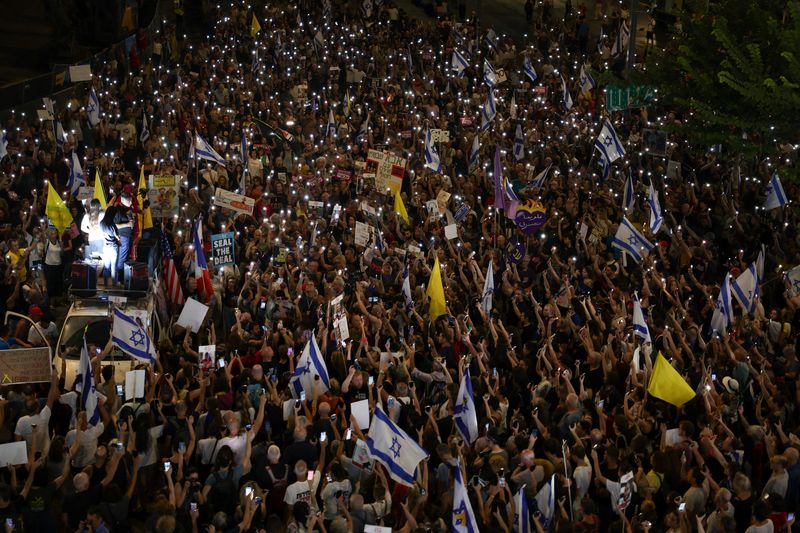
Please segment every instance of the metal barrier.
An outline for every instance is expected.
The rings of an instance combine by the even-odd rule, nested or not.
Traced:
[[[74,97],[81,96],[85,93],[84,82],[69,82],[69,65],[61,65],[48,73],[0,88],[0,102],[6,107],[0,111],[0,122],[4,122],[12,113],[18,117],[22,115],[29,116],[36,114],[36,110],[42,108],[42,98],[49,97],[58,105]],[[148,46],[143,55],[149,55],[152,50],[154,38],[162,32],[167,24],[174,21],[173,0],[158,0],[153,18],[148,26],[144,28]],[[119,47],[125,47],[127,57],[127,48],[126,44],[136,40],[137,32],[89,57],[73,65],[91,65],[93,74],[98,72],[116,53]]]

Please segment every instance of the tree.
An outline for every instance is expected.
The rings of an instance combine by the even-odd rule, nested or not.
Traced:
[[[672,35],[667,46],[650,54],[642,69],[630,73],[630,82],[654,85],[658,88],[657,110],[669,112],[676,111],[682,115],[681,126],[673,129],[687,140],[694,151],[705,151],[712,145],[722,143],[725,153],[750,157],[773,157],[800,143],[800,4],[793,0],[723,0],[709,6],[707,12],[701,13],[691,4],[682,17],[683,33]]]

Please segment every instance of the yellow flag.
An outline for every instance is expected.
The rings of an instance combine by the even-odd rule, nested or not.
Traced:
[[[106,209],[107,204],[100,177],[99,169],[96,169],[96,173],[94,187],[93,199],[98,199],[103,209]]]
[[[152,228],[153,227],[153,223],[151,211],[149,207],[145,208],[142,208],[139,217],[139,225],[140,231]],[[147,185],[144,173],[144,169],[142,166],[140,172],[140,178],[136,192],[137,196],[141,190],[147,190]],[[142,203],[147,199],[146,195],[144,200],[140,197],[139,201]]]
[[[255,15],[255,14],[252,15],[251,30],[251,37],[255,38],[258,33],[261,29],[260,23],[259,22]]]
[[[648,387],[648,392],[653,396],[679,407],[695,397],[695,392],[683,378],[670,364],[659,351]]]
[[[437,257],[435,261],[426,292],[430,299],[429,310],[429,317],[433,320],[446,313],[446,305],[442,279],[441,276],[440,265]]]
[[[46,214],[52,223],[58,230],[61,235],[69,225],[73,223],[73,218],[63,199],[59,195],[57,191],[53,187],[51,182],[48,182],[48,193],[46,205]]]
[[[410,225],[408,214],[401,196],[399,190],[395,191],[394,204],[394,209],[401,217],[407,225]]]

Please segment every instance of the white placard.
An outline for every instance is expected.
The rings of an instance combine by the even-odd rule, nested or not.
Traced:
[[[69,67],[69,77],[71,82],[91,81],[92,77],[91,66],[87,64],[85,65],[78,65]]]
[[[187,300],[177,321],[177,325],[186,328],[191,327],[192,332],[197,332],[199,331],[209,309],[209,307],[190,297]]]
[[[371,225],[356,221],[356,225],[354,239],[355,246],[360,246],[366,248],[371,248],[377,242],[375,236],[375,230]]]
[[[214,205],[221,208],[228,209],[237,213],[252,215],[256,201],[252,198],[217,187],[214,196]]]
[[[371,525],[367,524],[368,525],[364,525],[364,530],[363,528],[364,533],[391,533],[392,531],[390,527],[387,527],[375,525]]]
[[[54,118],[52,113],[45,109],[37,109],[37,115],[40,120],[43,121],[53,120]]]
[[[360,429],[363,431],[369,428],[370,423],[369,408],[369,401],[365,399],[351,403],[351,414],[355,419]]]
[[[445,226],[444,230],[445,236],[448,240],[458,239],[458,226],[455,224],[451,224],[446,226]]]
[[[15,465],[26,464],[28,461],[27,445],[25,440],[0,445],[0,467],[5,467],[9,465]]]
[[[122,305],[126,303],[127,303],[127,297],[125,296],[119,296],[109,295],[108,297],[108,301],[115,304]]]
[[[436,143],[441,142],[445,143],[450,142],[450,134],[449,130],[435,129],[431,129],[431,135],[432,141]]]
[[[666,437],[665,438],[667,446],[672,446],[680,443],[681,441],[680,431],[679,427],[674,429],[668,429],[666,433]]]
[[[137,398],[145,398],[145,388],[146,374],[144,369],[138,369],[140,370],[127,371],[125,377],[125,397],[126,401]]]
[[[294,413],[295,403],[295,399],[290,399],[283,402],[283,420],[289,420]]]

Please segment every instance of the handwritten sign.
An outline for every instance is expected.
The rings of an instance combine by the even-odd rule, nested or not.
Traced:
[[[90,186],[80,186],[78,192],[77,199],[80,201],[89,201],[93,198],[94,194],[94,187]]]
[[[214,205],[218,207],[231,210],[235,212],[248,215],[252,215],[254,210],[255,200],[246,196],[228,191],[219,187],[215,189]]]
[[[150,182],[148,191],[151,213],[153,218],[171,218],[179,214],[179,193],[180,185],[178,177],[174,175],[152,175],[148,178]]]
[[[51,378],[51,359],[50,348],[46,347],[37,348],[4,350],[0,351],[0,375],[2,375],[2,384],[17,384],[26,383],[49,382]]]
[[[368,153],[367,162],[367,171],[375,173],[375,187],[378,192],[386,194],[387,190],[391,190],[392,195],[399,191],[402,185],[405,169],[407,162],[405,158],[386,152],[370,149]]]
[[[235,263],[234,246],[234,232],[225,232],[227,233],[216,234],[211,236],[212,254],[212,262],[214,267],[220,267],[228,265],[232,265]]]

